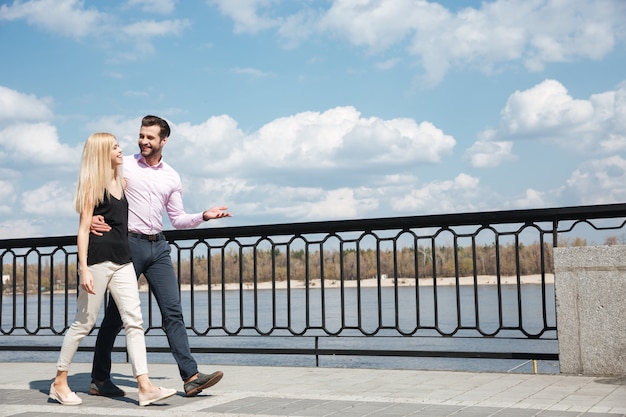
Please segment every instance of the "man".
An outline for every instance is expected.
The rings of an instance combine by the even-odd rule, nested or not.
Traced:
[[[185,212],[182,200],[182,188],[179,174],[162,159],[162,151],[169,138],[170,128],[167,122],[159,117],[148,115],[142,119],[138,142],[140,153],[124,157],[124,177],[127,182],[125,192],[129,205],[128,227],[129,243],[137,278],[143,273],[159,306],[170,348],[179,368],[186,396],[194,396],[219,382],[224,374],[220,370],[207,375],[198,371],[197,363],[191,354],[179,296],[178,285],[170,254],[170,246],[162,233],[163,225],[163,213],[165,209],[173,226],[178,229],[195,227],[203,221],[231,216],[226,207],[215,207],[201,213],[189,214]],[[114,301],[109,296],[109,303],[97,337],[92,368],[92,380],[89,392],[94,395],[116,397],[126,394],[110,380],[111,354],[116,337],[122,327],[122,321]],[[102,219],[93,217],[92,232],[97,234],[106,233],[110,228]]]

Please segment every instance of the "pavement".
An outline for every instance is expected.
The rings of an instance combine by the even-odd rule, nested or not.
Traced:
[[[2,362],[0,366],[0,416],[191,416],[334,416],[350,417],[355,416],[488,417],[526,417],[530,416],[553,417],[626,417],[626,377],[596,377],[553,374],[489,373],[477,372],[328,368],[239,366],[200,367],[205,374],[220,369],[226,374],[221,382],[195,397],[185,398],[176,365],[150,363],[150,376],[154,384],[179,390],[178,394],[154,405],[143,407],[138,406],[136,385],[128,363],[113,363],[113,381],[126,391],[127,396],[115,399],[88,395],[90,363],[72,363],[69,379],[70,385],[84,401],[79,406],[63,406],[48,398],[49,388],[56,370],[54,363],[28,362]]]

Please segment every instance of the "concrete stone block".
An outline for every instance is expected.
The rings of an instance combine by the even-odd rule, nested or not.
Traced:
[[[626,245],[609,246],[566,247],[554,249],[555,285],[560,371],[565,374],[575,374],[605,376],[626,375]]]

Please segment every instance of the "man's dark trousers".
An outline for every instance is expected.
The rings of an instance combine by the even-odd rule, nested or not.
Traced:
[[[150,285],[150,289],[158,303],[167,337],[172,353],[178,365],[181,378],[185,380],[198,372],[197,363],[191,354],[189,343],[183,316],[178,284],[170,256],[170,247],[167,240],[150,241],[131,236],[128,240],[137,277],[143,273]],[[116,337],[123,327],[122,321],[117,307],[111,296],[97,337],[92,368],[92,379],[99,381],[110,379],[111,365],[111,354]]]

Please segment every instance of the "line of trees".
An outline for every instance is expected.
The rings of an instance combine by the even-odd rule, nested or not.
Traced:
[[[520,275],[530,275],[544,272],[553,273],[552,246],[543,243],[543,260],[541,244],[535,242],[531,244],[487,244],[473,248],[459,246],[455,249],[452,245],[403,247],[396,250],[352,249],[342,250],[306,251],[302,249],[286,252],[277,247],[272,249],[247,248],[240,250],[221,250],[214,254],[195,256],[193,262],[189,259],[180,259],[175,265],[181,284],[190,284],[193,280],[194,285],[262,282],[271,280],[284,281],[288,276],[293,280],[317,279],[340,280],[351,280],[371,278],[384,275],[406,279],[482,275],[498,275],[507,276],[516,275],[519,269]],[[52,272],[49,265],[30,264],[26,266],[26,280],[24,280],[24,267],[20,264],[15,270],[15,283],[12,276],[13,264],[4,264],[2,268],[3,279],[2,286],[4,293],[23,292],[25,283],[28,292],[44,291],[76,288],[77,266],[69,261],[55,263]],[[577,238],[558,242],[560,246],[587,246],[586,239]],[[608,237],[604,243],[609,245],[620,243],[616,237]],[[145,283],[145,279],[141,276],[140,283]]]
[[[480,275],[516,275],[518,266],[521,275],[537,274],[542,271],[541,249],[538,242],[528,245],[500,245],[497,250],[494,244],[477,247],[474,252],[471,247],[458,247],[456,251],[450,246],[425,247],[421,246],[417,249],[406,247],[395,250],[383,250],[365,249],[358,252],[352,248],[344,251],[335,250],[306,252],[302,249],[292,251],[288,254],[277,249],[271,250],[227,251],[223,257],[219,254],[211,255],[209,262],[206,256],[194,257],[192,269],[190,260],[182,260],[179,268],[181,284],[190,284],[192,275],[194,285],[210,284],[252,282],[255,276],[258,282],[268,281],[273,278],[277,281],[287,280],[288,275],[292,280],[319,279],[323,276],[328,280],[351,280],[371,278],[383,275],[391,277],[413,278],[446,277]],[[550,245],[544,244],[544,272],[553,273],[552,249]]]

